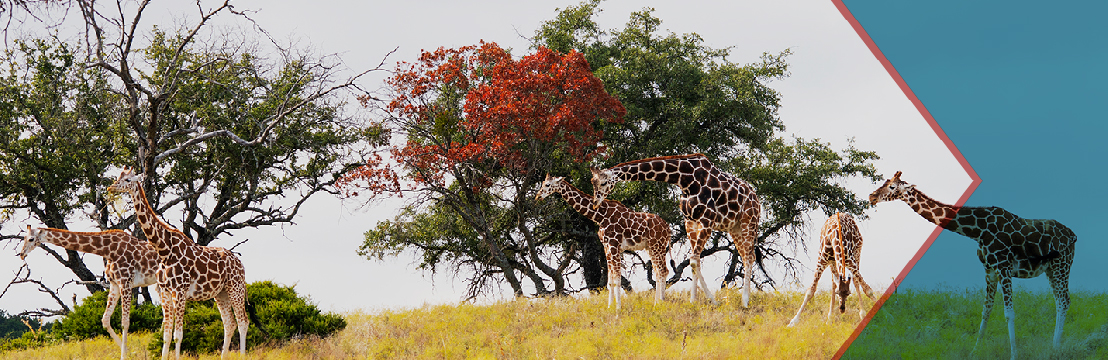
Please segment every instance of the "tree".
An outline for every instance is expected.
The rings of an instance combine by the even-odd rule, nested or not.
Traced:
[[[527,194],[559,162],[586,163],[605,150],[597,144],[603,135],[595,128],[604,123],[621,121],[624,111],[618,101],[606,93],[580,53],[571,52],[561,55],[543,47],[517,60],[493,42],[424,53],[416,64],[401,63],[388,84],[395,94],[384,108],[386,127],[407,138],[405,144],[392,149],[392,157],[411,183],[404,191],[418,196],[396,220],[384,222],[368,234],[361,253],[379,257],[412,245],[425,250],[423,266],[433,270],[440,261],[452,259],[471,266],[477,275],[470,279],[470,297],[477,295],[493,276],[502,276],[518,296],[524,294],[524,285],[516,272],[530,280],[537,294],[567,294],[562,274],[569,261],[564,257],[551,266],[540,252],[546,241],[531,234],[531,224],[537,213]],[[351,173],[342,181],[349,186],[369,189],[376,192],[400,190],[398,178],[381,162]],[[414,222],[437,232],[427,237],[409,227]],[[547,290],[546,279],[553,280],[554,290]],[[425,207],[431,213],[419,213]]]
[[[180,220],[162,217],[203,246],[240,229],[293,222],[303,202],[320,193],[338,193],[333,184],[342,174],[360,165],[363,141],[379,141],[384,134],[343,111],[343,94],[356,88],[355,82],[371,70],[343,76],[336,57],[302,55],[294,48],[262,46],[245,31],[238,35],[209,29],[209,21],[221,16],[253,23],[246,12],[237,11],[227,0],[208,8],[197,2],[199,17],[188,27],[170,31],[142,23],[150,1],[103,3],[79,0],[60,3],[28,2],[8,8],[47,11],[79,10],[83,24],[81,46],[48,39],[37,53],[55,54],[26,60],[38,66],[15,69],[4,97],[43,100],[27,105],[2,113],[6,136],[12,140],[0,145],[0,167],[13,172],[1,188],[5,209],[28,212],[51,227],[65,228],[71,222],[89,218],[101,228],[129,228],[134,217],[114,217],[99,191],[112,180],[105,172],[129,165],[145,173],[148,200],[158,213],[180,213]],[[40,77],[51,76],[60,62],[68,72],[64,84],[80,91],[34,87]],[[95,280],[93,275],[80,273],[72,255],[67,259],[54,255],[85,281]],[[25,155],[31,147],[42,154]],[[263,30],[256,33],[272,42]],[[56,94],[52,99],[34,94]]]
[[[555,18],[542,24],[533,39],[533,50],[584,56],[596,78],[602,80],[606,92],[617,98],[626,111],[621,120],[593,122],[605,155],[584,160],[560,153],[529,153],[531,163],[546,163],[538,169],[564,176],[588,191],[588,166],[604,167],[633,159],[700,152],[712,157],[718,165],[753,183],[763,200],[764,213],[757,265],[740,263],[733,245],[717,234],[701,256],[728,252],[731,256],[725,283],[748,271],[762,269],[761,284],[775,284],[761,263],[766,258],[778,259],[794,277],[797,261],[783,250],[804,245],[801,239],[808,211],[860,213],[865,203],[836,182],[849,177],[877,178],[871,162],[877,155],[850,147],[838,152],[818,140],[778,138],[785,126],[777,114],[781,96],[767,84],[787,76],[789,50],[763,56],[760,62],[740,66],[727,60],[728,50],[708,48],[697,34],[658,36],[660,22],[648,9],[632,14],[624,30],[602,31],[594,20],[599,1],[591,1],[559,11]],[[581,289],[567,282],[568,276],[577,272],[584,277],[584,288],[595,289],[605,286],[606,270],[595,225],[557,200],[536,204],[507,201],[533,191],[537,179],[525,177],[506,191],[473,194],[486,221],[475,224],[460,216],[443,201],[416,201],[394,218],[367,232],[360,254],[374,259],[413,249],[422,256],[420,266],[433,272],[440,263],[469,268],[475,275],[467,279],[472,298],[502,275],[518,295],[521,291],[506,266],[495,268],[488,265],[497,255],[481,242],[482,234],[496,240],[505,261],[534,285],[535,294],[548,294],[544,282],[569,292]],[[447,140],[476,138],[456,129],[473,114],[464,112],[472,85],[437,88],[423,102],[439,109],[425,117],[441,119],[399,134],[409,139],[430,139],[422,134],[455,134],[433,143],[445,145]],[[676,227],[674,242],[686,239],[674,189],[658,182],[624,183],[612,197],[637,210],[657,213]],[[445,190],[463,192],[476,178],[495,182],[508,177],[487,176],[507,167],[494,162],[492,166],[467,165],[451,176],[440,178]],[[376,167],[368,167],[360,187],[378,190],[401,186],[383,159]],[[677,264],[671,282],[680,280],[687,261]],[[459,57],[456,67],[480,72],[481,66],[464,67]],[[449,163],[428,157],[426,164]],[[635,261],[650,272],[649,263],[641,260]],[[426,84],[444,84],[436,77]],[[510,105],[514,98],[503,98]]]
[[[629,110],[624,122],[602,128],[612,156],[594,166],[604,167],[631,160],[663,155],[704,153],[726,170],[750,182],[756,189],[763,202],[763,223],[761,228],[758,266],[763,269],[761,282],[772,285],[775,281],[762,267],[763,257],[775,257],[794,273],[797,261],[780,250],[803,246],[804,213],[818,209],[828,214],[843,211],[860,215],[865,202],[836,182],[849,177],[863,177],[875,182],[878,178],[871,162],[878,155],[849,147],[839,152],[816,140],[795,139],[791,144],[777,137],[785,128],[777,113],[781,96],[767,84],[788,76],[787,49],[777,54],[764,54],[758,63],[742,65],[727,61],[728,49],[709,49],[697,33],[657,35],[661,20],[652,15],[652,8],[632,13],[624,30],[602,31],[593,19],[599,10],[599,0],[592,0],[561,10],[555,18],[541,25],[532,41],[537,46],[546,46],[559,51],[577,50],[583,52],[608,90]],[[631,207],[656,212],[669,222],[681,224],[676,195],[665,183],[637,182],[622,185],[611,197]],[[701,257],[727,251],[731,257],[724,283],[728,283],[750,267],[740,263],[733,245],[717,232]],[[678,264],[670,281],[677,281],[687,263]],[[685,240],[684,228],[675,230],[675,241]],[[586,275],[586,283],[600,285],[603,277],[590,280]],[[783,237],[784,243],[775,242]]]

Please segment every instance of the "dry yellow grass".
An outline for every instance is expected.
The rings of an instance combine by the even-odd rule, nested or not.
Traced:
[[[606,308],[606,293],[578,298],[520,299],[487,305],[430,305],[410,310],[385,311],[375,314],[359,312],[345,314],[349,326],[337,335],[324,339],[302,339],[274,348],[250,349],[250,359],[578,359],[664,359],[681,358],[704,359],[748,358],[771,359],[829,359],[859,323],[856,298],[852,297],[847,315],[836,315],[832,321],[825,320],[827,293],[820,293],[807,310],[802,323],[794,329],[785,326],[796,311],[802,296],[799,292],[754,292],[750,309],[742,309],[738,290],[724,289],[718,293],[719,304],[714,306],[706,302],[689,303],[687,293],[669,292],[665,301],[655,305],[648,291],[627,296],[619,311]],[[117,358],[119,353],[110,339],[101,338],[38,349],[3,354],[3,358],[22,359],[61,358],[75,359]],[[148,359],[145,347],[150,340],[150,334],[136,334],[130,343],[131,359]],[[204,354],[199,359],[217,359],[219,354]],[[867,299],[863,302],[867,307],[873,304]]]

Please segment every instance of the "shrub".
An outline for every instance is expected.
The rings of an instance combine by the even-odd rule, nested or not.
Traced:
[[[10,315],[5,311],[0,308],[0,338],[13,339],[20,338],[23,333],[31,329],[29,329],[27,324],[34,328],[38,328],[41,327],[41,323],[36,319],[25,316]],[[23,321],[27,321],[26,325]]]
[[[346,322],[341,316],[329,313],[324,314],[306,299],[297,295],[293,287],[282,286],[269,281],[247,284],[247,312],[253,311],[262,328],[252,318],[247,338],[247,348],[268,343],[279,344],[291,339],[308,336],[326,337],[345,328]],[[181,346],[182,352],[204,353],[218,351],[223,347],[223,327],[219,312],[212,300],[188,302],[184,318],[184,332]],[[159,355],[163,344],[162,333],[158,331],[148,346],[148,350],[155,356]],[[238,336],[237,329],[231,340],[231,350],[237,350]]]
[[[100,336],[108,336],[107,330],[103,326],[101,320],[106,307],[107,292],[97,292],[83,299],[80,305],[76,306],[69,314],[57,321],[53,327],[53,336],[59,339],[72,340],[80,340]],[[129,333],[154,331],[160,328],[162,316],[161,307],[153,304],[146,303],[135,306],[131,309]],[[121,330],[121,308],[124,304],[117,304],[110,323],[118,334]]]

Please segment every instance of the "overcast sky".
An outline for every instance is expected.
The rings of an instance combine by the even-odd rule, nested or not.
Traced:
[[[777,53],[789,47],[793,53],[788,59],[791,77],[769,83],[782,95],[780,117],[787,127],[780,137],[818,138],[841,150],[853,139],[855,148],[877,152],[882,158],[874,163],[885,178],[899,170],[904,172],[903,178],[936,199],[954,204],[970,184],[970,177],[830,1],[605,1],[598,21],[602,29],[622,28],[631,12],[653,6],[664,33],[698,33],[709,47],[732,49],[729,60],[739,63],[757,62],[763,52]],[[211,245],[229,247],[246,238],[251,240],[237,249],[246,267],[248,281],[270,280],[291,285],[328,311],[373,310],[459,301],[466,285],[446,269],[434,277],[415,269],[412,254],[379,262],[366,260],[354,253],[363,240],[362,232],[395,215],[397,199],[366,208],[322,194],[309,201],[294,225],[242,231],[218,239]],[[554,17],[555,9],[578,4],[574,1],[521,2],[517,1],[399,1],[377,4],[355,1],[327,2],[242,1],[235,8],[259,10],[253,17],[277,39],[288,39],[322,54],[337,53],[352,70],[374,68],[390,50],[400,47],[388,62],[415,60],[421,49],[470,45],[482,40],[496,42],[522,56],[529,46],[525,38],[532,36],[541,22]],[[859,223],[865,241],[860,269],[867,282],[883,292],[935,228],[905,206],[883,206],[866,211],[870,218]],[[74,276],[40,249],[27,258],[36,276],[57,285]],[[51,301],[27,285],[0,299],[0,308],[13,312],[39,307]],[[705,276],[713,284],[723,278],[726,256],[707,257]],[[174,18],[155,4],[145,24],[172,28]],[[818,243],[818,230],[826,216],[812,212],[808,244],[811,251]],[[878,185],[855,179],[844,183],[863,198]],[[806,267],[801,283],[791,285],[793,289],[806,288],[811,279],[812,254],[799,254]],[[6,281],[21,263],[17,258],[4,255],[0,270]],[[687,247],[676,246],[669,254],[680,261],[686,256]],[[0,251],[17,253],[15,242],[0,243]],[[86,294],[83,287],[67,286],[62,293]],[[362,83],[364,88],[380,88],[380,77]],[[90,254],[85,261],[99,272],[99,259]],[[636,275],[637,290],[647,289],[642,272]],[[690,282],[683,282],[670,289],[687,290]],[[23,224],[3,224],[7,230]]]

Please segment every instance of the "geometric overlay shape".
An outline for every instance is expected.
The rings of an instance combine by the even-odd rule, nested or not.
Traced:
[[[834,0],[835,5],[855,30],[863,41],[928,123],[937,136],[946,144],[947,148],[973,180],[954,205],[960,206],[965,203],[976,187],[980,184],[981,180],[970,165],[943,131],[930,113],[889,61],[883,54],[852,14],[840,0]],[[850,345],[858,336],[870,321],[874,315],[897,289],[908,273],[916,264],[939,235],[943,229],[936,226],[926,241],[916,253],[914,257],[909,261],[862,321],[836,354],[835,358],[840,358]]]
[[[998,206],[1026,219],[1054,219],[1073,230],[1077,237],[1069,282],[1071,302],[1059,350],[1051,350],[1055,307],[1046,275],[1028,279],[1013,279],[1016,343],[1019,355],[1057,352],[1085,357],[1107,348],[1108,316],[1104,300],[1108,285],[1100,256],[1108,255],[1108,230],[1103,226],[1108,202],[1107,171],[1103,158],[1108,152],[1106,112],[1108,46],[1104,46],[1106,4],[1089,2],[1058,4],[1000,2],[989,4],[942,1],[920,3],[846,0],[834,2],[934,126],[943,130],[981,179],[972,197],[957,200],[968,206]],[[902,339],[883,338],[880,334],[912,328],[914,316],[920,324],[928,320],[919,314],[898,313],[880,308],[873,311],[866,323],[881,330],[860,327],[835,357],[927,356],[971,356],[984,297],[985,273],[977,254],[977,243],[967,237],[937,228],[926,248],[896,283],[902,291],[972,294],[966,304],[938,304],[972,319],[953,324],[908,330]],[[1009,341],[999,291],[993,313],[982,336],[978,356],[1007,356]],[[960,332],[968,341],[943,342],[944,337],[927,333]],[[925,193],[928,184],[914,183],[906,172],[903,176]],[[1046,299],[1031,304],[1031,297]]]

